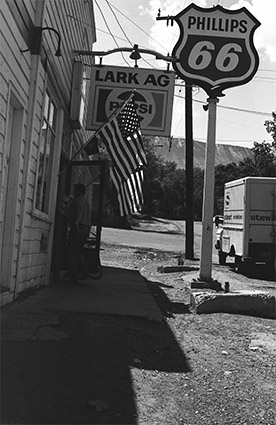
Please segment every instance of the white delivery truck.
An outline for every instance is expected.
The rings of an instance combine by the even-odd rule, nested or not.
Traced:
[[[247,263],[265,263],[270,267],[276,265],[276,178],[262,177],[245,177],[225,184],[224,199],[224,214],[222,227],[218,229],[217,234],[216,248],[218,249],[219,261],[220,264],[225,264],[227,256],[235,257],[235,267],[236,271],[240,271]]]

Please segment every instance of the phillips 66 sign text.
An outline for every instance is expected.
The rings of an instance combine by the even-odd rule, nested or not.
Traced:
[[[173,56],[179,59],[172,64],[176,72],[180,77],[204,88],[209,95],[217,93],[227,88],[244,84],[252,79],[258,68],[259,61],[257,52],[253,44],[253,33],[260,24],[250,12],[245,7],[238,10],[227,10],[218,5],[212,8],[206,9],[192,4],[174,17],[180,28],[180,37],[173,51]]]

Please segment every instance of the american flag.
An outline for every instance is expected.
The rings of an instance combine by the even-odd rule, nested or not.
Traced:
[[[120,213],[121,217],[127,215],[140,211],[143,203],[142,183],[143,181],[143,167],[146,163],[146,156],[144,151],[140,129],[140,122],[136,112],[132,98],[123,107],[117,115],[116,115],[99,130],[98,136],[102,139],[113,162],[113,167],[111,171],[111,178],[117,190]]]

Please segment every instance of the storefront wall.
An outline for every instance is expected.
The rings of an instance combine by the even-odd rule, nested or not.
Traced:
[[[60,156],[63,143],[65,155],[77,149],[90,135],[83,130],[72,130],[69,116],[71,96],[72,72],[74,57],[72,51],[76,49],[91,49],[95,40],[93,8],[92,1],[76,0],[2,0],[0,14],[1,65],[0,72],[1,83],[0,98],[0,256],[1,262],[0,279],[2,299],[14,298],[21,292],[31,287],[48,284],[50,280],[50,269],[57,193]],[[32,54],[29,50],[30,30],[32,25],[57,29],[60,35],[62,57],[55,56],[59,36],[53,31],[43,30],[40,54]]]

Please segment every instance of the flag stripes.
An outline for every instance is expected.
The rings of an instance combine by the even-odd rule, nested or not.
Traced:
[[[118,194],[119,209],[121,216],[128,215],[140,211],[143,203],[142,185],[143,179],[143,172],[142,167],[147,163],[145,152],[143,146],[141,133],[139,127],[139,120],[132,99],[124,105],[119,114],[113,117],[99,130],[98,135],[104,143],[107,149],[109,155],[112,160],[113,164],[110,174]]]
[[[125,143],[121,135],[120,131],[118,127],[118,124],[114,119],[106,125],[104,129],[99,132],[99,135],[102,139],[104,143],[111,158],[118,169],[118,171],[122,179],[127,179],[132,172],[134,171],[131,167],[130,163],[128,160],[127,154],[123,147]]]
[[[144,165],[146,164],[146,158],[144,150],[142,143],[142,139],[140,131],[133,135],[128,137],[124,140],[118,126],[118,123],[114,117],[101,131],[100,129],[99,135],[102,139],[107,149],[110,156],[119,169],[119,172],[122,178],[127,179],[131,173],[137,169],[137,165],[141,164]]]
[[[121,180],[115,168],[113,168],[110,173],[113,182],[118,194],[119,209],[122,216],[128,215],[139,212],[142,206],[143,202],[142,186],[143,178],[143,170],[138,170],[134,173],[126,180]]]

